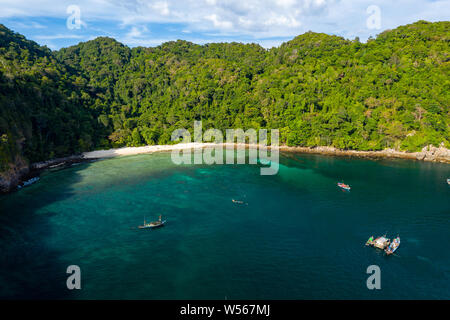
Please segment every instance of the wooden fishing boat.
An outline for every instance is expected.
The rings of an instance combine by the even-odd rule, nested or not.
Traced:
[[[390,240],[385,236],[381,236],[372,241],[372,246],[373,246],[380,249],[384,250],[386,248],[390,245]]]
[[[144,219],[144,224],[137,227],[140,229],[155,228],[162,227],[166,222],[166,220],[162,220],[161,215],[159,216],[159,220],[146,223],[145,218]]]
[[[35,183],[41,179],[38,177],[34,177],[22,183],[22,185],[18,185],[17,188],[20,189],[24,187],[28,186]]]
[[[337,185],[341,188],[348,191],[352,188],[350,186],[344,183],[338,182]]]
[[[373,243],[374,237],[372,236],[367,240],[366,245],[367,246],[371,246]]]
[[[385,249],[385,253],[388,255],[393,254],[398,248],[400,244],[400,237],[396,237],[398,238],[393,239],[390,245]]]

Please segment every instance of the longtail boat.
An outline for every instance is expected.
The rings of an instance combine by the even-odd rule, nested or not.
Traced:
[[[392,254],[397,250],[400,245],[400,237],[396,237],[398,238],[393,239],[390,245],[385,249],[385,253],[388,255]]]
[[[144,217],[144,224],[137,227],[140,229],[153,228],[162,227],[166,222],[166,220],[162,220],[161,214],[158,220],[147,223]]]
[[[348,191],[352,188],[350,186],[344,183],[338,182],[337,185],[341,188]]]

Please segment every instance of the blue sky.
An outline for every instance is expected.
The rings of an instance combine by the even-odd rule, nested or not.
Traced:
[[[131,47],[140,46],[155,46],[167,41],[182,39],[201,44],[211,42],[256,42],[268,49],[307,31],[323,32],[342,36],[351,39],[357,36],[364,42],[369,36],[375,36],[382,31],[419,20],[438,21],[450,20],[450,0],[290,0],[168,0],[133,0],[129,1],[109,0],[58,1],[52,0],[0,0],[0,23],[51,49],[57,49],[102,36],[110,36]]]

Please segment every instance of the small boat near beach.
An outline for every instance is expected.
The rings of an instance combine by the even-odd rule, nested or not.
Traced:
[[[51,169],[58,168],[66,164],[65,162],[61,162],[63,163],[59,163],[54,165],[51,165],[47,168]]]
[[[32,178],[22,183],[22,185],[18,185],[17,188],[20,189],[24,187],[28,186],[35,183],[41,179],[39,177],[35,177],[33,178]]]
[[[450,186],[450,178],[447,178],[447,182]]]
[[[350,186],[344,183],[340,182],[338,182],[337,185],[341,188],[348,191],[352,188]]]
[[[140,229],[154,228],[161,227],[166,223],[166,220],[162,220],[162,216],[160,215],[158,220],[147,223],[144,217],[144,224],[137,227]]]
[[[400,237],[396,237],[396,238],[392,240],[391,244],[385,249],[385,253],[388,255],[393,254],[398,248],[400,244]]]

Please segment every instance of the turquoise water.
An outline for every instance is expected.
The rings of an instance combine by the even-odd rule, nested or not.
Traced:
[[[110,299],[400,299],[425,298],[450,299],[450,251],[447,246],[450,233],[450,188],[445,181],[450,175],[450,165],[398,160],[381,160],[377,161],[298,154],[280,157],[280,172],[274,176],[261,176],[258,165],[177,166],[172,164],[168,152],[111,159],[78,165],[68,169],[44,173],[39,182],[18,192],[0,197],[0,298]],[[370,235],[384,235],[393,236],[400,235],[402,243],[395,255],[387,257],[382,252],[363,245]],[[66,290],[66,267],[73,264],[81,266],[81,290]],[[368,290],[366,286],[366,268],[374,264],[381,267],[381,290]],[[145,215],[148,220],[156,219],[160,212],[167,221],[166,227],[153,230],[139,230],[135,227],[142,223]],[[341,179],[352,186],[350,193],[340,190],[335,184]],[[243,200],[244,204],[232,203],[232,199]]]

